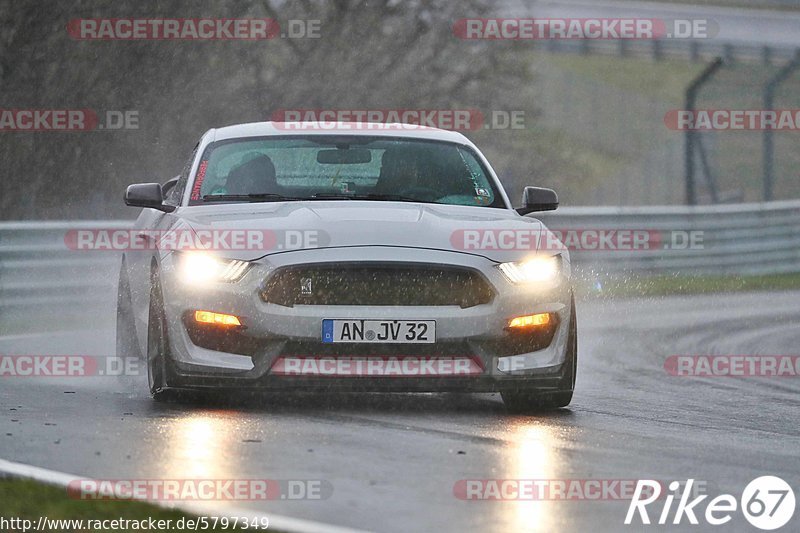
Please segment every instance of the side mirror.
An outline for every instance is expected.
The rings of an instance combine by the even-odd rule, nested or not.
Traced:
[[[163,195],[161,185],[157,183],[146,183],[142,184],[134,184],[127,187],[124,199],[126,206],[150,208],[166,212],[171,212],[175,210],[175,206],[172,206],[163,204]]]
[[[523,206],[515,210],[521,215],[525,215],[532,212],[557,210],[559,203],[558,198],[556,193],[553,189],[528,186],[524,188],[523,195]]]

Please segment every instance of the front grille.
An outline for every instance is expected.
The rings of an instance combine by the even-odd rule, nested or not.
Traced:
[[[456,305],[465,308],[491,302],[493,295],[492,287],[480,273],[470,269],[438,265],[420,264],[396,264],[335,263],[279,268],[267,279],[261,294],[262,299],[266,302],[289,307],[297,305],[448,306]]]

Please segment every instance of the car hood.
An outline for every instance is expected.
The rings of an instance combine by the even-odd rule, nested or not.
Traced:
[[[442,250],[481,256],[499,262],[519,260],[536,252],[538,239],[530,239],[524,246],[494,243],[499,232],[511,230],[514,235],[540,235],[547,231],[538,219],[520,216],[509,210],[433,204],[345,200],[331,201],[264,203],[243,203],[186,207],[180,210],[179,218],[196,232],[236,230],[248,233],[264,233],[263,245],[240,247],[234,250],[216,250],[218,255],[245,260],[254,260],[273,254],[316,248],[367,246],[383,246]]]

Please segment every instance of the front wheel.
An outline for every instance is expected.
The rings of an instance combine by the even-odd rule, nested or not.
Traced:
[[[162,292],[157,277],[154,277],[151,288],[148,323],[147,356],[148,382],[151,396],[159,402],[174,398],[174,391],[169,388],[167,358],[169,346],[167,335],[166,318],[164,310]]]
[[[557,390],[552,392],[539,392],[532,390],[509,389],[501,392],[504,403],[509,411],[521,413],[532,411],[545,410],[566,407],[571,403],[577,374],[577,328],[574,296],[571,302],[570,322],[566,352],[565,365],[560,378]]]

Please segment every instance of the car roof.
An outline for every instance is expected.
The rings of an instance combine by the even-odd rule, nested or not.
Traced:
[[[299,135],[306,136],[312,135],[361,136],[367,135],[371,136],[433,140],[453,142],[472,146],[471,142],[463,135],[457,132],[429,127],[408,124],[394,123],[389,124],[379,123],[371,127],[365,127],[365,123],[343,122],[338,122],[336,127],[331,127],[331,123],[297,122],[256,122],[226,126],[211,130],[206,133],[211,134],[210,142],[247,137]]]

